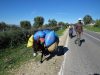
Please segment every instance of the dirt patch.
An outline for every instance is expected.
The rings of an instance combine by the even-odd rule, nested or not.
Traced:
[[[57,56],[59,55],[55,55],[53,58],[47,61],[46,60],[41,64],[38,60],[37,62],[33,59],[26,62],[25,63],[25,64],[21,66],[17,69],[16,70],[12,70],[11,73],[17,75],[57,75],[60,69],[61,65],[63,61],[63,55]],[[60,35],[60,41],[59,46],[64,46],[66,40],[67,34],[66,30],[61,37]]]

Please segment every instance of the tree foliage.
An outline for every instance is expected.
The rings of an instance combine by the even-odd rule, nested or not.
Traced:
[[[38,16],[34,18],[34,22],[33,26],[37,27],[41,27],[42,26],[44,22],[44,18],[42,16]]]
[[[10,28],[14,30],[16,30],[20,28],[21,27],[19,27],[16,25],[11,25]]]
[[[64,22],[60,22],[59,21],[58,26],[64,26],[66,24]]]
[[[94,27],[100,27],[100,19],[99,19],[97,20],[96,21]]]
[[[54,19],[49,20],[51,19],[48,20],[50,26],[57,26],[57,21]]]
[[[26,29],[30,29],[31,27],[31,23],[28,21],[21,21],[20,23],[20,27]]]
[[[69,26],[69,23],[65,23],[66,26]]]
[[[5,31],[7,27],[7,26],[5,22],[1,22],[0,25],[0,31]]]
[[[86,15],[86,17],[85,15],[83,19],[84,23],[84,24],[88,24],[92,23],[93,20],[91,16],[90,15]]]

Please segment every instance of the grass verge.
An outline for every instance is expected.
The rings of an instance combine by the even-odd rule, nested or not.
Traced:
[[[13,48],[8,48],[4,50],[0,50],[0,75],[11,75],[9,72],[9,70],[11,70],[16,68],[20,66],[22,66],[20,65],[24,63],[24,62],[33,58],[32,54],[32,50],[25,47],[27,46],[23,44],[17,47],[18,48],[14,48],[12,49]]]
[[[91,31],[98,32],[100,32],[100,27],[96,27],[90,26],[84,26],[85,28]]]
[[[61,36],[65,30],[65,27],[64,29],[60,29],[57,31],[56,32],[58,36]]]

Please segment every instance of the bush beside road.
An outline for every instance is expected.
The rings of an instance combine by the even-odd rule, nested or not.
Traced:
[[[100,32],[100,27],[88,26],[84,26],[84,28],[88,29],[88,30],[96,32]]]

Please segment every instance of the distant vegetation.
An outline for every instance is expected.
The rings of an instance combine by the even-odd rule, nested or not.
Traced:
[[[42,16],[38,16],[34,18],[34,25],[33,23],[34,27],[42,27],[44,22],[44,18]]]
[[[92,17],[89,15],[85,15],[87,16],[84,16],[83,20],[85,25],[88,24],[92,23],[93,21]]]
[[[96,27],[90,26],[85,26],[85,28],[91,31],[98,32],[100,32],[100,27]]]
[[[16,47],[21,44],[27,42],[28,39],[30,35],[34,33],[34,31],[38,30],[39,29],[52,29],[56,31],[57,30],[60,28],[67,27],[68,23],[64,24],[66,23],[62,22],[59,24],[56,23],[58,22],[54,19],[48,20],[48,24],[44,25],[44,18],[42,16],[38,16],[34,18],[34,22],[32,26],[30,22],[30,21],[25,20],[21,21],[20,22],[19,28],[17,25],[9,25],[4,22],[0,22],[0,49],[7,48],[8,47],[12,47],[10,48]]]
[[[94,27],[98,27],[100,30],[100,19],[97,19],[95,22],[95,23]]]
[[[95,20],[94,21],[90,15],[86,15],[85,17],[84,15],[83,21],[85,26],[84,27],[89,30],[97,32],[100,32],[100,19]]]
[[[20,23],[20,27],[26,29],[31,29],[31,23],[28,21],[21,21]]]

